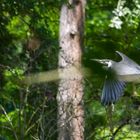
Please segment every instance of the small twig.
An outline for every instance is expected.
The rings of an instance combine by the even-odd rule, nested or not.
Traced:
[[[6,66],[2,64],[0,64],[0,67],[4,69],[5,68],[9,70],[11,69],[10,66]]]
[[[129,124],[130,119],[128,119],[124,121],[112,134],[112,136],[110,140],[115,140],[115,137],[118,132],[127,124]]]
[[[1,109],[3,110],[4,114],[6,117],[11,127],[11,129],[14,135],[16,140],[18,140],[18,138],[15,130],[11,119],[8,115],[6,111],[2,105],[0,105]]]

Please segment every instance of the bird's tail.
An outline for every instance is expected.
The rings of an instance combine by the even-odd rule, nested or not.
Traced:
[[[110,80],[106,79],[104,85],[101,99],[101,103],[104,105],[109,105],[116,102],[123,94],[125,86],[125,82],[116,80],[112,80],[112,79]]]

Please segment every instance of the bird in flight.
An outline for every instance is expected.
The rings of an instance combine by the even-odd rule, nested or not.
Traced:
[[[118,51],[115,52],[121,57],[121,61],[117,62],[109,59],[91,59],[97,62],[102,64],[104,68],[107,72],[105,79],[105,80],[102,92],[101,101],[101,102],[104,106],[113,104],[122,96],[124,92],[125,86],[127,82],[140,83],[140,66],[135,62],[131,59],[129,58],[124,54]]]

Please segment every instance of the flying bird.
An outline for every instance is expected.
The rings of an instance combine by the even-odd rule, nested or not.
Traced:
[[[140,83],[140,66],[135,62],[131,59],[129,58],[124,54],[118,51],[115,52],[121,57],[121,61],[117,62],[109,59],[91,59],[97,62],[102,64],[104,68],[107,72],[105,79],[104,85],[103,87],[101,99],[101,103],[105,106],[108,105],[113,104],[122,96],[124,92],[125,86],[127,82]]]

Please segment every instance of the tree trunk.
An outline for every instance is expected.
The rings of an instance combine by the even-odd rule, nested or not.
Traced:
[[[83,90],[82,79],[82,75],[80,71],[81,63],[81,46],[83,43],[83,36],[85,5],[85,0],[69,0],[69,4],[65,5],[63,5],[61,10],[60,25],[60,42],[59,63],[59,67],[61,70],[59,71],[60,77],[61,79],[59,83],[59,87],[57,96],[58,108],[58,140],[83,140],[84,138],[84,122],[83,115],[84,117],[83,102]],[[67,75],[72,75],[70,76],[65,76]]]

